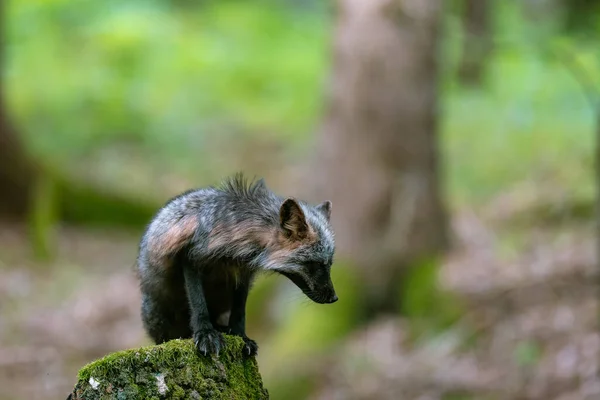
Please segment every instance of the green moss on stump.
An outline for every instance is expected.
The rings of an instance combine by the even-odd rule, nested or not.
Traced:
[[[243,341],[237,337],[225,335],[226,347],[219,355],[211,358],[198,355],[191,340],[174,340],[161,345],[117,352],[86,365],[79,371],[78,381],[70,398],[74,400],[118,399],[268,399],[269,395],[263,384],[255,358],[245,358],[242,354]]]

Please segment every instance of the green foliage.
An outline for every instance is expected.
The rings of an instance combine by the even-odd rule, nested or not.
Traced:
[[[29,221],[29,235],[32,246],[34,257],[39,261],[51,261],[55,256],[56,241],[55,230],[59,217],[59,208],[57,205],[57,198],[56,183],[52,175],[48,173],[42,172],[36,176],[36,180],[32,192],[30,209],[28,217]]]
[[[584,83],[586,90],[598,91],[600,87],[600,54],[598,44],[576,41],[563,34],[557,22],[561,16],[550,14],[534,20],[524,14],[522,2],[501,2],[494,3],[494,51],[488,61],[489,66],[488,79],[479,90],[465,90],[456,83],[455,72],[461,49],[460,23],[454,15],[447,15],[442,71],[442,100],[444,115],[441,121],[444,173],[451,201],[459,205],[481,203],[521,182],[548,182],[567,191],[589,191],[593,186],[593,159],[595,116],[581,85],[569,64],[575,62],[579,63],[592,82]]]
[[[416,262],[408,268],[402,279],[399,302],[402,314],[411,319],[411,327],[415,330],[414,334],[419,335],[433,331],[438,331],[446,328],[456,321],[463,312],[463,308],[455,295],[444,291],[439,287],[438,277],[439,263],[437,259],[432,258]]]
[[[538,363],[542,354],[542,351],[539,344],[534,341],[524,341],[519,343],[515,350],[514,354],[514,358],[517,365],[523,367],[527,367],[532,366]]]
[[[292,374],[276,378],[273,379],[273,383],[269,387],[269,392],[273,399],[302,400],[309,398],[314,392],[318,379],[318,375],[315,370],[305,371],[307,370],[294,370],[293,376]],[[287,370],[288,366],[285,367]]]
[[[433,296],[437,291],[437,280],[438,264],[430,260],[409,267],[402,282],[402,286],[400,303],[402,308],[402,313],[410,317],[424,316],[431,312],[432,307],[437,303]]]
[[[592,171],[593,167],[594,119],[593,111],[578,83],[565,66],[555,60],[542,62],[539,50],[530,49],[504,51],[497,55],[491,65],[491,74],[497,78],[490,82],[486,92],[463,93],[459,92],[450,93],[446,100],[446,117],[443,122],[443,145],[446,150],[448,167],[446,173],[452,197],[463,203],[475,200],[484,200],[517,182],[554,180],[554,184],[572,190],[585,190],[593,185]],[[600,62],[589,62],[586,69],[599,71]]]
[[[312,140],[310,134],[319,122],[327,73],[330,66],[329,42],[331,17],[326,6],[292,7],[288,2],[271,0],[186,2],[185,8],[175,1],[26,0],[9,2],[7,7],[5,89],[10,110],[34,154],[66,171],[91,171],[100,182],[129,189],[138,185],[150,192],[155,172],[162,170],[200,184],[216,178],[227,163],[227,144],[215,147],[215,142],[231,143],[242,138],[284,143],[286,150],[299,151]],[[456,13],[447,13],[443,43],[441,135],[445,177],[451,201],[461,204],[483,201],[521,180],[548,180],[571,191],[592,186],[593,113],[574,77],[563,62],[549,56],[561,34],[558,14],[533,22],[527,19],[519,2],[495,2],[494,22],[497,41],[486,84],[479,91],[465,91],[456,84],[455,71],[460,50],[461,27]],[[600,81],[600,47],[566,40],[595,81]]]
[[[277,278],[281,277],[267,277],[259,276],[257,280],[254,284],[251,291],[247,302],[246,313],[246,318],[247,332],[262,332],[269,331],[272,324],[272,322],[269,317],[269,313],[266,311],[272,301],[277,284],[282,282]],[[248,335],[254,338],[254,333]]]
[[[442,400],[474,400],[477,398],[472,395],[473,394],[465,393],[450,393],[442,396]]]
[[[573,32],[584,37],[586,39],[596,38],[600,30],[600,5],[597,1],[579,0],[571,0],[564,3],[564,27],[567,32]]]
[[[58,190],[60,194],[60,204],[63,219],[71,223],[92,226],[115,226],[134,229],[139,229],[144,227],[158,210],[161,204],[147,199],[131,198],[113,191],[71,181],[61,180],[58,184]]]
[[[243,342],[240,338],[226,335],[226,349],[217,357],[208,358],[198,355],[191,340],[174,340],[158,346],[151,346],[113,353],[84,367],[79,371],[77,384],[74,390],[74,399],[119,399],[140,398],[149,399],[153,398],[182,399],[239,399],[243,398],[268,399],[268,393],[263,387],[255,358],[245,358],[242,354]],[[158,389],[163,378],[167,389],[166,394],[161,394]],[[97,388],[92,387],[94,382],[98,383]]]
[[[165,2],[135,2],[51,1],[26,0],[9,2],[8,10],[8,62],[4,71],[9,105],[32,150],[64,168],[98,159],[112,149],[120,149],[138,158],[165,165],[182,174],[191,172],[201,175],[217,157],[208,150],[209,138],[232,131],[250,135],[275,133],[289,143],[293,142],[314,123],[317,116],[326,57],[324,50],[324,17],[319,14],[299,12],[275,5],[259,7],[251,2],[199,2],[197,6],[182,9],[168,7]]]

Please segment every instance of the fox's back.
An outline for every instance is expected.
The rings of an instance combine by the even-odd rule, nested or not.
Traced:
[[[161,268],[168,264],[168,259],[193,241],[195,249],[206,249],[211,246],[211,235],[215,235],[220,230],[236,230],[243,233],[245,227],[268,230],[277,226],[279,205],[283,201],[265,186],[263,181],[249,182],[240,176],[236,176],[217,187],[211,187],[189,190],[170,199],[156,214],[147,227],[140,243],[138,262],[138,268],[143,273],[146,268]]]

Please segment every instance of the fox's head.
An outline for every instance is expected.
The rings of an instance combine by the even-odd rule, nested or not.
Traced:
[[[282,203],[279,212],[279,221],[277,245],[270,257],[271,268],[290,279],[309,298],[318,304],[332,303],[338,300],[330,275],[331,267],[335,250],[334,236],[330,226],[331,202],[327,201],[315,206],[289,198]]]

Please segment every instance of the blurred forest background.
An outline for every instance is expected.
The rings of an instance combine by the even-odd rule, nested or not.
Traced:
[[[248,334],[260,343],[258,362],[273,399],[600,399],[598,311],[594,213],[595,101],[600,82],[600,2],[581,0],[202,0],[14,0],[3,2],[2,95],[0,121],[0,399],[53,399],[67,397],[80,366],[112,351],[149,344],[140,324],[138,291],[133,269],[140,234],[154,212],[169,198],[186,189],[211,184],[238,170],[264,177],[274,191],[316,202],[331,199],[338,250],[332,276],[341,301],[329,306],[310,304],[285,278],[261,277],[249,299]]]

